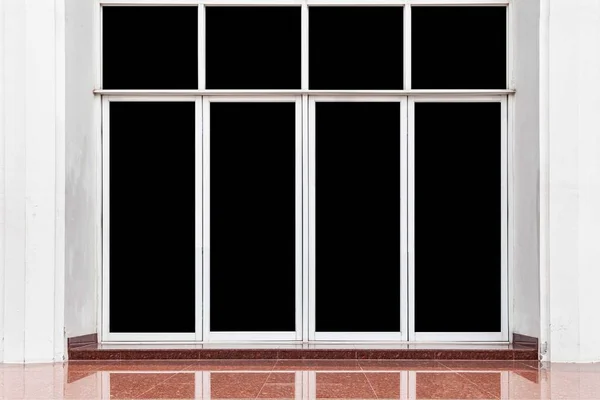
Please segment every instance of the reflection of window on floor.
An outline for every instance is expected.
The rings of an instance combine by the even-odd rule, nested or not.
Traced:
[[[457,371],[440,372],[437,371],[433,372],[410,372],[410,384],[412,389],[410,399],[420,400],[429,399],[451,400],[459,398],[462,399],[507,398],[508,373],[492,371],[489,372]]]
[[[495,398],[508,399],[508,387],[511,371],[438,370],[437,368],[429,371],[399,370],[379,370],[317,371],[313,370],[299,371],[258,370],[232,371],[159,371],[123,371],[100,372],[102,379],[102,398],[129,398],[152,399],[164,398],[187,399],[286,399],[294,400],[333,399],[389,399],[412,400],[438,399],[442,400]]]
[[[220,373],[212,372],[210,375],[210,394],[212,399],[244,398],[262,398],[295,399],[296,395],[296,373]]]
[[[197,389],[196,384],[196,373],[169,373],[167,372],[155,373],[150,372],[146,373],[134,372],[136,373],[110,373],[110,394],[111,398],[126,398],[153,399],[164,398],[164,392],[171,396],[176,392],[177,398],[187,398],[191,399],[196,398]]]

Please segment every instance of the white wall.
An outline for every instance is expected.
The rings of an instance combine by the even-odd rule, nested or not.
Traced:
[[[97,257],[96,194],[96,130],[95,119],[97,102],[92,93],[94,86],[94,0],[0,0],[0,362],[32,362],[61,361],[65,355],[65,338],[96,332],[96,261]]]
[[[0,338],[0,361],[15,362],[53,361],[64,358],[64,328],[69,337],[96,332],[97,227],[95,217],[98,205],[96,189],[96,129],[97,101],[91,94],[94,82],[93,26],[93,0],[0,0]],[[540,337],[549,344],[551,361],[600,361],[600,0],[541,0],[544,9],[549,6],[549,17],[542,13],[542,24],[537,26],[538,0],[515,0],[516,50],[514,63],[516,88],[513,152],[514,169],[513,256],[513,326],[516,332]],[[539,246],[541,290],[537,271]],[[538,32],[542,32],[542,43],[538,42]]]
[[[547,241],[549,248],[547,264],[541,267],[547,268],[549,298],[547,311],[550,323],[548,336],[551,361],[600,361],[600,0],[550,0],[548,63],[548,130],[540,133],[547,136],[549,168],[548,202],[549,206]]]
[[[2,362],[28,362],[62,360],[64,353],[64,154],[64,11],[62,0],[1,0],[0,13],[4,17],[0,26],[0,63],[2,67],[0,79],[3,98],[0,104],[0,168],[3,184],[0,194],[2,210],[3,237],[0,258],[0,304],[2,343]]]
[[[511,239],[513,268],[511,277],[513,302],[512,327],[514,332],[539,338],[540,334],[539,249],[539,206],[538,202],[539,184],[539,75],[539,23],[540,5],[539,0],[514,0],[512,13],[514,38],[513,87],[517,89],[513,104],[513,123],[512,158],[513,172],[512,213],[509,217],[513,226],[514,235]]]
[[[96,145],[98,135],[95,117],[100,118],[95,109],[99,104],[99,99],[95,99],[93,94],[96,66],[94,51],[95,28],[94,19],[96,8],[93,0],[66,0],[66,121],[66,277],[65,325],[67,337],[80,336],[97,332],[97,288],[96,284],[98,252],[100,251],[97,240],[98,229],[96,216],[100,205],[97,200],[97,167]]]

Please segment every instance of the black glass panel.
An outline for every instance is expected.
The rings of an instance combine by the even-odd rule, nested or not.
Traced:
[[[103,6],[103,88],[108,89],[198,89],[198,8],[194,6],[189,7],[139,6]]]
[[[309,89],[329,89],[382,90],[403,88],[403,7],[322,7],[309,7]]]
[[[167,332],[195,332],[195,104],[191,102],[111,102],[110,110],[110,331],[154,333]]]
[[[208,89],[299,89],[301,84],[301,7],[206,7],[206,84]]]
[[[400,298],[400,104],[379,102],[363,103],[329,103],[321,102],[316,104],[316,245],[316,331],[321,332],[399,332]]]
[[[501,326],[501,103],[416,103],[415,108],[415,243],[415,328],[417,332],[499,332]]]
[[[211,331],[295,331],[295,201],[295,103],[212,103],[210,111],[211,125],[210,198],[211,202],[210,221],[210,261]]]
[[[507,58],[506,29],[507,21],[506,7],[416,7],[412,8],[412,88],[417,89],[507,89],[506,70]]]

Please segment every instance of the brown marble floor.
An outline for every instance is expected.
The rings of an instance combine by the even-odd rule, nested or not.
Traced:
[[[553,364],[543,365],[528,361],[428,361],[335,360],[197,360],[193,361],[74,361],[65,364],[29,365],[0,365],[0,399],[277,399],[458,399],[600,399],[600,364]]]

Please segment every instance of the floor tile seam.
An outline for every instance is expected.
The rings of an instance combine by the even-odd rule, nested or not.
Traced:
[[[256,399],[258,399],[260,396],[266,384],[269,380],[273,372],[273,369],[271,369],[271,370],[267,376],[267,377],[263,383],[255,398]]]
[[[185,371],[191,370],[192,366],[193,368],[194,362],[192,361],[202,361],[199,359],[195,360],[191,360],[187,366],[182,370],[182,372]]]
[[[279,359],[275,359],[275,361],[273,367],[273,371],[277,368],[277,364],[278,365],[280,361]]]
[[[486,390],[482,387],[481,387],[457,370],[454,369],[440,361],[435,360],[437,361],[436,362],[453,373],[457,374],[459,376],[468,382],[475,387],[492,396],[492,398],[499,399],[499,398],[495,396],[491,393]],[[453,360],[449,360],[447,361],[451,361]]]
[[[470,384],[479,389],[483,392],[491,396],[491,398],[500,400],[500,397],[496,396],[492,393],[487,390],[483,387],[479,385],[475,382],[470,379],[466,376],[465,376],[463,372],[459,372],[454,370],[452,371],[462,378],[469,382]]]
[[[136,396],[133,398],[139,398],[145,394],[149,392],[160,385],[167,381],[171,378],[177,374],[178,373],[172,373],[170,376],[152,386],[147,390],[141,393],[140,393]]]
[[[538,371],[540,370],[539,361],[537,362],[537,366],[532,366],[524,362],[526,360],[515,360],[515,362],[533,371]],[[535,362],[535,360],[530,360],[533,362]]]
[[[368,377],[366,373],[361,369],[361,372],[365,378],[374,395],[376,399],[379,399],[379,397],[373,386]]]
[[[449,371],[456,372],[454,369],[447,365],[443,362],[438,360],[432,360],[440,366],[449,370]],[[452,360],[444,360],[447,361],[454,361]]]
[[[360,371],[363,371],[361,372],[365,373],[365,370],[361,362],[361,360],[357,359],[356,361]]]
[[[170,379],[171,379],[178,375],[183,374],[192,374],[190,373],[197,374],[195,373],[199,371],[195,371],[191,370],[193,363],[190,362],[186,367],[180,370],[169,371],[174,373],[173,374],[173,375],[169,377],[164,381],[156,385],[158,385],[163,384]],[[180,383],[180,385],[188,385],[191,383]]]

